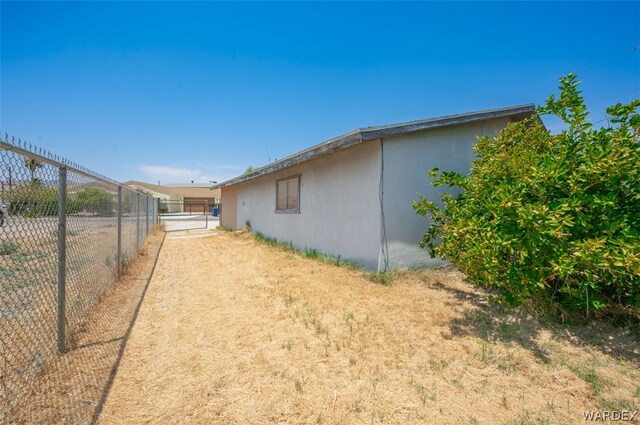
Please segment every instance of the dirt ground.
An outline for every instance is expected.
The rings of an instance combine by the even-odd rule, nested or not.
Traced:
[[[55,218],[47,217],[27,218],[11,217],[0,230],[0,245],[4,248],[0,254],[0,421],[23,390],[31,388],[46,364],[57,359],[57,231],[52,231],[50,225],[57,222]],[[98,302],[103,300],[116,279],[118,261],[116,254],[117,234],[114,217],[99,217],[69,216],[67,238],[66,322],[67,344],[73,346],[80,333],[87,327],[87,320]],[[122,262],[126,264],[137,258],[135,227],[135,222],[124,220],[122,228]]]
[[[164,232],[155,232],[149,238],[137,256],[127,267],[122,278],[111,286],[97,305],[92,309],[87,321],[79,331],[71,335],[68,342],[69,351],[62,356],[54,355],[45,360],[37,376],[25,378],[24,394],[14,397],[16,403],[4,413],[0,408],[0,423],[17,424],[84,424],[91,423],[100,404],[107,391],[111,379],[120,356],[120,352],[137,308],[152,273],[154,265],[164,237]],[[7,377],[0,374],[0,383]]]
[[[250,235],[217,231],[201,235],[169,234],[101,416],[100,424],[176,423],[221,424],[304,423],[449,423],[548,424],[584,423],[583,411],[638,410],[640,402],[640,353],[637,339],[616,328],[546,327],[520,310],[506,312],[487,304],[487,294],[464,282],[460,273],[451,270],[399,273],[389,287],[373,283],[365,272],[328,264],[258,242]]]

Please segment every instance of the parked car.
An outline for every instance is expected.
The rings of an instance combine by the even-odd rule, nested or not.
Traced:
[[[0,225],[1,227],[4,223],[5,219],[8,215],[8,209],[7,205],[1,202],[0,203]]]

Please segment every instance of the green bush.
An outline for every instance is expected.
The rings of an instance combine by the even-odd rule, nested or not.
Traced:
[[[7,195],[9,202],[9,215],[20,214],[26,217],[50,216],[57,215],[58,211],[58,188],[44,184],[37,180],[15,186],[11,190]]]
[[[59,187],[45,184],[38,180],[29,182],[13,187],[7,196],[9,203],[9,215],[18,214],[28,218],[47,216],[54,216],[58,214],[59,196]],[[70,214],[81,212],[88,212],[96,214],[114,214],[117,205],[114,194],[110,193],[103,189],[95,187],[86,187],[75,193],[68,189],[66,211]]]
[[[558,116],[569,128],[556,135],[550,134],[537,117],[510,124],[495,137],[481,137],[475,148],[479,157],[472,163],[470,175],[465,177],[452,172],[430,171],[434,186],[450,186],[462,189],[460,196],[442,195],[443,207],[421,196],[413,205],[416,212],[432,220],[421,247],[428,247],[431,255],[448,259],[466,273],[470,281],[497,289],[499,301],[515,307],[527,300],[543,301],[568,312],[597,310],[607,306],[640,307],[640,130],[639,99],[625,105],[618,104],[606,109],[612,123],[596,130],[587,120],[588,113],[575,76],[570,74],[560,80],[560,97],[551,96],[537,112]]]
[[[68,206],[67,210],[69,213],[78,212],[88,212],[96,214],[107,215],[115,213],[115,210],[117,205],[115,195],[97,187],[85,187],[85,188],[70,196],[67,202]]]

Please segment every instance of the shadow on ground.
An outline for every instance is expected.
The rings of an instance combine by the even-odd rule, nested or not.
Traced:
[[[121,280],[114,284],[106,294],[79,331],[70,336],[68,343],[69,349],[64,355],[58,356],[44,364],[40,373],[34,381],[28,383],[28,392],[19,396],[16,403],[2,420],[12,423],[78,423],[82,424],[95,423],[99,416],[110,389],[129,337],[155,268],[165,235],[164,233],[157,233],[152,236],[138,258],[129,267]]]
[[[465,309],[458,318],[453,319],[449,324],[451,337],[462,336],[471,336],[479,338],[486,342],[497,341],[515,343],[528,350],[542,362],[548,363],[550,359],[548,349],[539,343],[540,332],[548,331],[556,338],[570,343],[578,347],[589,347],[615,359],[630,361],[640,364],[640,335],[636,332],[617,327],[602,321],[595,321],[586,325],[545,324],[528,314],[524,308],[510,309],[488,302],[488,293],[479,288],[475,290],[464,290],[437,282],[432,285],[447,292],[457,300],[471,305],[471,309]]]

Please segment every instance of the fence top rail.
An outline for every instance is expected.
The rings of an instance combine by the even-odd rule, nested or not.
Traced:
[[[126,185],[89,169],[58,155],[34,145],[24,140],[10,136],[5,132],[3,137],[0,130],[0,148],[18,153],[26,157],[35,159],[42,162],[58,167],[62,167],[81,175],[92,178],[145,195],[145,196],[151,196],[139,190]]]

